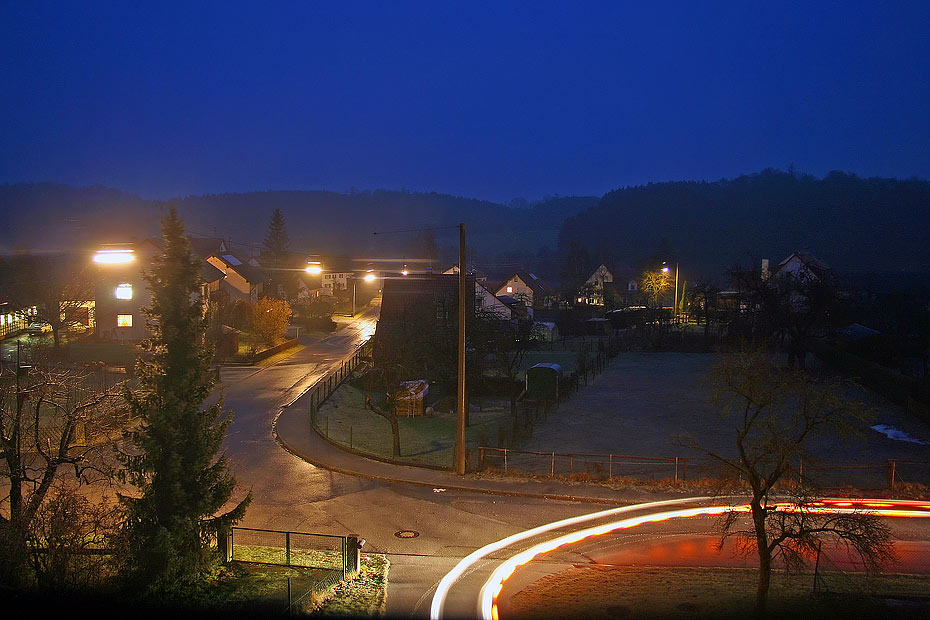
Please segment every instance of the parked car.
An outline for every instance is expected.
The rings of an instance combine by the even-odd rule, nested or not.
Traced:
[[[51,330],[51,326],[46,323],[42,322],[31,322],[26,329],[26,333],[30,335],[41,335],[46,332]]]

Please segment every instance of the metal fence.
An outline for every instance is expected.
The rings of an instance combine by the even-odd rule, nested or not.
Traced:
[[[587,476],[594,479],[606,479],[621,478],[686,480],[690,472],[692,479],[720,477],[721,473],[719,463],[704,458],[631,456],[627,455],[523,451],[504,448],[479,447],[479,470],[493,468],[508,473],[519,473],[548,476]],[[785,478],[816,488],[837,488],[848,486],[864,489],[894,488],[903,484],[913,483],[930,485],[930,461],[890,460],[879,462],[834,462],[810,460],[799,462]]]
[[[355,539],[351,537],[234,527],[231,532],[231,559],[238,561],[300,567],[345,570],[349,572],[358,569],[348,557],[348,541]]]
[[[842,462],[802,461],[793,471],[796,480],[812,487],[834,488],[846,486],[852,486],[865,489],[894,488],[898,485],[911,483],[930,484],[930,461],[898,460],[888,460],[879,462]]]
[[[300,402],[302,406],[306,406],[311,416],[319,407],[358,366],[363,360],[367,359],[370,348],[370,341],[363,344],[349,356],[341,361],[337,368],[320,379],[304,392],[294,403]]]
[[[652,457],[606,454],[565,453],[525,451],[502,448],[479,447],[479,471],[492,467],[503,471],[552,476],[568,476],[586,474],[592,477],[608,479],[619,477],[650,478],[672,478],[677,481],[685,479],[687,474],[688,459],[680,457]]]

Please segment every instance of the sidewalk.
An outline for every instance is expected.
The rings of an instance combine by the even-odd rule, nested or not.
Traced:
[[[413,484],[435,488],[503,495],[610,504],[624,504],[675,498],[681,495],[657,493],[632,489],[628,490],[614,490],[599,485],[543,480],[491,480],[479,479],[470,475],[458,476],[451,472],[426,469],[377,461],[341,450],[323,439],[312,427],[305,408],[287,406],[280,411],[273,425],[273,434],[286,450],[312,464],[325,469],[366,478],[391,482]]]

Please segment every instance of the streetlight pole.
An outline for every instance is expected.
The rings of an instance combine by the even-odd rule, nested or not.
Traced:
[[[678,323],[678,287],[679,269],[679,265],[676,261],[675,284],[675,305],[674,312],[675,322]]]
[[[465,385],[465,331],[466,309],[466,291],[465,236],[465,224],[460,222],[459,227],[460,236],[458,294],[459,305],[458,358],[458,383],[457,404],[458,408],[456,446],[456,473],[464,476],[466,468],[466,408]]]

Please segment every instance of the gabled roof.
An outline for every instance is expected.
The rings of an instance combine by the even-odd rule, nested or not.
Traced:
[[[191,249],[193,254],[198,257],[204,259],[212,254],[227,253],[228,250],[223,239],[208,237],[189,237]]]
[[[820,278],[830,277],[831,270],[829,266],[809,252],[805,251],[796,251],[779,263],[775,268],[771,270],[771,275],[777,274],[789,263],[795,258],[799,261],[814,275]]]
[[[225,274],[221,271],[206,261],[202,262],[200,272],[201,277],[205,283],[211,283],[225,278]]]
[[[555,294],[554,290],[536,275],[530,272],[523,270],[519,270],[502,282],[490,285],[492,291],[499,291],[509,281],[518,276],[533,292],[534,296],[546,296]]]
[[[266,275],[262,269],[254,266],[234,255],[228,253],[226,254],[212,254],[211,256],[219,259],[228,270],[232,270],[239,274],[247,281],[254,284],[262,282],[266,279]]]
[[[458,298],[458,276],[449,274],[412,274],[405,277],[385,278],[382,290],[382,301],[379,322],[402,321],[424,312],[433,312],[435,300],[447,300],[455,304]],[[475,291],[475,281],[473,276],[466,276],[466,291]]]

